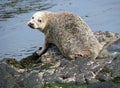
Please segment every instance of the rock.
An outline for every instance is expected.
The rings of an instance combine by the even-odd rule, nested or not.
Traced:
[[[113,42],[111,41],[115,41],[120,38],[120,35],[116,33],[110,32],[108,31],[104,32],[98,31],[100,32],[96,32],[94,33],[96,37],[101,44],[104,44],[110,41]]]
[[[32,72],[34,73],[30,72],[32,73],[26,72],[24,71],[26,70],[22,70],[14,67],[10,65],[5,63],[6,62],[1,62],[0,65],[0,88],[41,88],[43,85],[43,81],[41,77],[38,73]]]
[[[54,73],[50,75],[51,74],[44,75],[45,80],[48,82],[56,81],[62,83],[71,83],[69,82],[74,83],[84,83],[93,81],[94,78],[95,80],[95,75],[96,75],[92,70],[96,69],[97,71],[100,70],[96,68],[100,68],[100,65],[97,63],[95,63],[91,61],[88,59],[79,59],[71,61],[64,59],[60,61],[60,65],[55,69]]]
[[[4,60],[0,62],[0,88],[41,88],[45,86],[45,88],[60,88],[58,85],[59,84],[71,84],[75,85],[80,84],[86,84],[85,86],[89,88],[116,88],[120,87],[120,85],[118,85],[114,83],[119,83],[120,84],[120,35],[110,32],[96,32],[95,34],[97,38],[100,42],[102,45],[102,43],[106,43],[109,41],[112,41],[112,42],[110,46],[109,47],[104,49],[101,54],[102,58],[99,58],[95,60],[89,59],[91,58],[82,59],[78,58],[74,60],[70,60],[64,57],[59,50],[55,45],[51,44],[47,51],[40,57],[33,53],[34,54],[25,58],[20,61],[16,61],[15,59]],[[52,83],[57,83],[57,85],[56,86],[55,84],[51,87],[48,85]],[[114,42],[112,40],[116,40],[116,42]],[[109,85],[110,83],[110,87]]]
[[[120,54],[114,58],[111,62],[111,63],[106,64],[103,69],[105,69],[109,71],[107,72],[111,74],[109,75],[113,78],[118,77],[120,77]]]
[[[114,79],[116,77],[120,77],[120,54],[118,55],[114,58],[105,64],[105,65],[99,73],[98,72],[97,78],[99,78],[99,80],[104,81],[106,81]]]
[[[17,77],[19,73],[13,68],[7,64],[3,63],[0,63],[0,88],[15,88],[13,87],[18,86],[15,79],[15,77]],[[19,88],[20,87],[18,87],[18,88]]]
[[[120,88],[120,86],[118,86],[111,82],[99,82],[101,83],[96,83],[98,84],[88,86],[88,88]]]
[[[40,75],[41,74],[36,73],[32,72],[34,73],[28,73],[30,74],[27,73],[25,74],[16,81],[19,81],[19,84],[20,88],[42,88],[43,84],[43,80]],[[26,75],[27,74],[29,75]]]

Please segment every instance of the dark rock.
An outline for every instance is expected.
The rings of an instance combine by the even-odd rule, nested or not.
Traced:
[[[104,32],[98,31],[100,32],[96,32],[94,33],[96,37],[100,43],[106,43],[110,41],[117,41],[115,40],[120,39],[120,35],[116,33],[110,32],[108,31]]]
[[[21,79],[19,82],[20,87],[23,88],[41,88],[43,86],[43,82],[44,82],[40,75],[37,73],[30,73],[29,75],[25,75],[21,78],[23,79],[19,78]],[[26,74],[27,74],[27,73],[26,72]]]
[[[108,73],[111,73],[111,77],[115,78],[116,77],[120,77],[120,54],[118,55],[113,59],[111,63],[106,64],[104,68],[108,69],[110,72]]]
[[[41,88],[43,85],[43,81],[40,75],[40,74],[34,72],[32,73],[33,72],[29,73],[24,71],[25,70],[19,69],[18,69],[12,66],[5,63],[0,63],[0,88]]]
[[[0,88],[14,88],[14,86],[19,86],[17,84],[15,79],[19,74],[16,70],[9,65],[4,63],[0,63]],[[20,87],[18,87],[18,88],[19,88]]]
[[[67,60],[61,60],[60,65],[61,66],[58,66],[55,70],[53,74],[46,78],[47,79],[45,80],[50,82],[52,80],[53,82],[53,75],[54,77],[54,81],[57,81],[63,83],[70,83],[68,82],[77,83],[75,82],[79,83],[83,83],[90,82],[94,79],[95,79],[95,75],[96,75],[92,70],[95,68],[95,70],[98,66],[99,67],[98,63],[95,63],[91,61],[88,59],[79,59],[71,61]],[[92,68],[94,67],[93,66],[97,66],[96,67]],[[63,63],[65,64],[62,64]],[[47,80],[48,79],[50,80]]]
[[[113,52],[120,52],[120,39],[118,39],[118,40],[113,43],[115,44],[111,44],[108,48],[107,47],[108,51]]]
[[[88,86],[88,88],[120,88],[120,86],[116,85],[112,82],[102,82],[92,85]]]

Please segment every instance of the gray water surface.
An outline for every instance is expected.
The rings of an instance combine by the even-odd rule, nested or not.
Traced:
[[[44,10],[55,11],[68,11],[72,12],[81,16],[91,28],[94,31],[100,31],[98,30],[105,31],[110,31],[118,33],[120,33],[120,9],[120,0],[106,0],[102,1],[98,0],[1,0],[0,3],[0,60],[4,58],[17,58],[18,60],[29,55],[39,48],[39,47],[43,45],[44,41],[44,34],[40,32],[37,30],[32,29],[27,26],[27,23],[34,12]]]

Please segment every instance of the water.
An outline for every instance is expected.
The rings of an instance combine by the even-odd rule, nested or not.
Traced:
[[[119,12],[120,6],[120,0],[106,0],[102,1],[98,0],[1,0],[0,3],[0,60],[4,58],[17,58],[18,60],[29,55],[39,48],[39,47],[43,45],[44,41],[44,35],[40,32],[37,30],[32,29],[27,26],[27,23],[34,12],[43,10],[56,11],[69,11],[79,15],[86,21],[93,31],[100,31],[98,30],[105,31],[110,31],[118,33],[120,33],[120,25],[119,27],[120,22],[119,18],[120,14],[120,10]]]

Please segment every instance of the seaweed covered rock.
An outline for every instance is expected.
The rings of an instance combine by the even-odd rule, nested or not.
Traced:
[[[111,45],[110,46],[106,48],[100,53],[102,57],[100,59],[99,56],[96,60],[88,59],[89,58],[84,59],[80,59],[78,58],[74,60],[70,60],[64,57],[59,50],[55,45],[51,44],[47,51],[40,57],[38,56],[34,53],[32,55],[22,59],[23,60],[17,61],[14,59],[10,59],[1,61],[0,64],[0,88],[61,88],[59,87],[66,88],[77,88],[81,87],[88,88],[119,88],[120,86],[120,35],[110,32],[96,32],[95,34],[97,39],[98,39],[101,44],[103,43],[107,43],[108,41],[112,41]],[[110,84],[111,86],[108,85]]]

